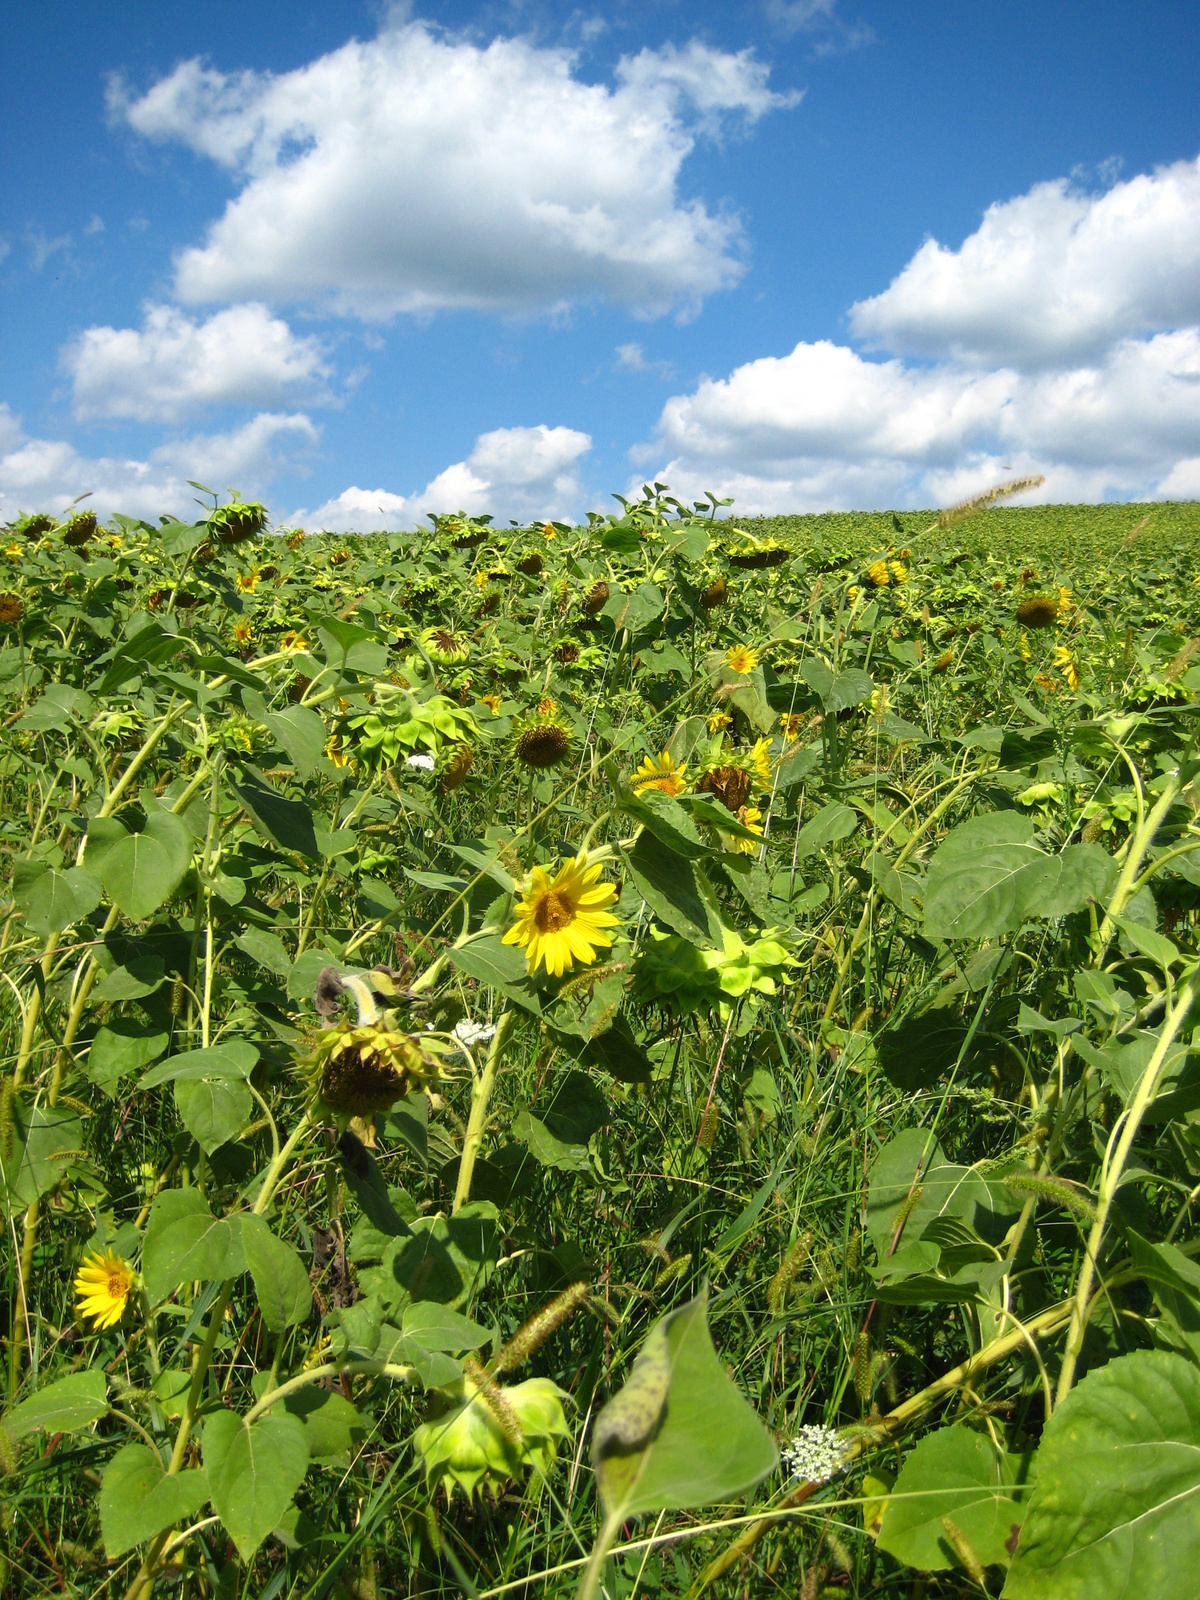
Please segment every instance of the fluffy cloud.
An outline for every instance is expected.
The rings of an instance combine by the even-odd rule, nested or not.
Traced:
[[[913,367],[898,359],[874,362],[831,342],[799,343],[789,356],[747,362],[724,380],[704,379],[691,394],[672,397],[663,409],[656,440],[637,452],[685,499],[710,488],[745,512],[945,503],[1013,475],[1042,471],[1048,479],[1040,498],[1066,500],[1179,494],[1195,479],[1195,439],[1200,436],[1200,330],[1189,328],[1143,340],[1122,340],[1099,361],[1063,372],[1024,373],[1010,367],[986,371],[960,366]]]
[[[1065,179],[1039,184],[1023,196],[990,206],[979,229],[955,251],[928,240],[885,291],[852,307],[851,322],[857,336],[893,353],[1038,367],[1096,359],[1118,339],[1200,322],[1200,161],[1199,157],[1131,178],[1096,196],[1075,191]]]
[[[92,326],[62,351],[61,364],[72,378],[74,411],[79,418],[121,417],[177,423],[201,405],[226,402],[256,405],[276,405],[300,388],[310,400],[324,398],[323,382],[331,375],[318,339],[296,337],[284,320],[272,316],[260,303],[235,305],[199,323],[176,308],[154,303],[144,307],[142,329]]]
[[[331,531],[358,531],[413,526],[424,513],[462,511],[520,520],[569,516],[577,510],[582,492],[578,470],[579,458],[592,447],[589,435],[569,428],[540,426],[497,429],[477,436],[471,456],[446,468],[419,493],[408,497],[383,490],[364,490],[354,486],[312,511],[296,511],[288,520]]]
[[[61,511],[75,496],[90,493],[88,504],[102,514],[117,511],[152,519],[163,513],[194,517],[196,493],[187,480],[236,485],[242,493],[258,496],[283,469],[302,467],[305,455],[317,444],[318,430],[305,414],[261,413],[230,432],[195,436],[166,443],[150,451],[145,459],[83,456],[65,441],[29,438],[7,406],[0,404],[0,520],[10,520],[21,511],[42,510]]]
[[[615,87],[579,81],[570,52],[499,38],[485,48],[415,23],[385,28],[374,41],[353,41],[293,72],[223,74],[191,59],[132,102],[118,83],[111,88],[113,110],[146,138],[179,141],[227,167],[241,187],[201,246],[183,251],[176,261],[176,291],[185,303],[252,299],[311,303],[367,318],[459,307],[527,313],[552,310],[582,299],[607,297],[646,315],[696,307],[706,295],[737,280],[743,270],[739,221],[679,195],[679,172],[699,133],[749,122],[797,97],[771,94],[766,69],[747,52],[732,55],[694,43],[622,60]]]

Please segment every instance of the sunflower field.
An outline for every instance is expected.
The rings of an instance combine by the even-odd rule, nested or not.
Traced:
[[[0,940],[0,1337],[0,1594],[310,1600],[326,1597],[960,1597],[1195,1600],[1200,1520],[1200,506],[1002,507],[990,496],[943,512],[740,520],[714,497],[687,507],[657,483],[609,516],[507,529],[460,513],[417,531],[344,537],[271,527],[261,504],[215,499],[195,522],[23,514],[0,539],[0,826],[6,858]]]

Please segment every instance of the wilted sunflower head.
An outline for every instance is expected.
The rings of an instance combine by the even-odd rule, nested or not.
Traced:
[[[469,652],[468,642],[448,629],[440,626],[425,628],[420,635],[421,646],[432,661],[439,665],[452,665],[467,659]]]
[[[540,553],[533,551],[526,555],[516,563],[517,570],[530,577],[537,577],[544,568],[544,560]]]
[[[18,531],[31,541],[37,539],[50,532],[56,525],[56,519],[51,515],[44,513],[38,513],[30,516],[24,523],[19,525]]]
[[[727,603],[729,596],[728,582],[722,574],[711,582],[700,594],[699,603],[702,608],[710,610]]]
[[[729,811],[736,814],[745,805],[751,790],[751,773],[732,763],[713,766],[703,773],[697,786],[699,791],[713,794]]]
[[[581,609],[586,616],[595,616],[601,612],[609,600],[610,592],[610,586],[606,580],[598,580],[591,587],[584,596],[581,602]]]
[[[19,596],[10,592],[0,593],[0,625],[7,626],[12,626],[20,623],[24,616],[24,604]]]
[[[451,747],[441,773],[440,786],[443,793],[449,793],[458,787],[466,778],[473,763],[473,749],[468,745],[464,743]]]
[[[1017,607],[1016,615],[1017,621],[1026,628],[1038,629],[1053,626],[1058,618],[1059,602],[1056,598],[1043,594],[1038,594],[1027,597]]]
[[[753,541],[731,548],[727,553],[730,564],[746,570],[762,570],[780,565],[789,559],[792,552],[778,541],[771,539],[758,542]]]
[[[311,1055],[301,1065],[309,1084],[311,1113],[317,1118],[324,1116],[343,1122],[355,1117],[366,1119],[385,1112],[414,1089],[424,1088],[436,1078],[436,1067],[426,1060],[414,1038],[399,1030],[375,1025],[345,1022],[323,1030]]]
[[[493,614],[498,609],[502,599],[501,591],[497,588],[493,588],[483,595],[475,611],[476,617],[483,618]]]
[[[548,716],[537,716],[519,725],[514,731],[513,750],[516,757],[523,765],[536,770],[544,770],[560,764],[571,754],[572,734],[568,726],[556,716],[552,714]]]
[[[297,528],[288,535],[286,541],[286,545],[289,550],[295,550],[301,546],[306,538],[306,534],[304,528]]]
[[[98,518],[96,512],[88,510],[76,513],[67,522],[63,536],[65,543],[70,547],[79,548],[87,544],[98,530]]]
[[[221,545],[232,545],[253,538],[265,528],[268,520],[268,513],[264,504],[253,502],[232,502],[214,511],[206,521],[210,532]]]
[[[572,665],[579,659],[579,648],[571,639],[561,639],[554,646],[552,652],[554,659],[563,665]]]
[[[687,769],[686,764],[676,762],[668,750],[664,750],[656,757],[645,756],[630,780],[634,792],[639,794],[652,789],[663,793],[672,799],[687,789]]]

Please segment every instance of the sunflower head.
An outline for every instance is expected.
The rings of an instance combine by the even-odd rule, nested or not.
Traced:
[[[729,590],[726,578],[722,575],[711,582],[700,594],[699,603],[702,608],[710,610],[727,603],[729,596]]]
[[[519,726],[514,735],[513,751],[518,761],[527,767],[537,770],[545,770],[560,764],[570,756],[572,745],[572,735],[567,725],[552,713],[548,716],[537,716]]]
[[[889,585],[892,576],[890,571],[888,562],[881,558],[870,563],[867,569],[867,576],[872,585],[876,587],[884,587]]]
[[[602,863],[589,864],[585,851],[563,864],[552,881],[543,867],[536,867],[518,905],[514,924],[503,935],[503,943],[518,945],[525,950],[528,971],[532,974],[544,963],[548,974],[557,977],[577,964],[591,966],[598,947],[610,948],[612,940],[606,929],[617,924],[617,918],[605,909],[618,898],[614,884],[599,882]]]
[[[79,548],[87,544],[96,533],[98,528],[98,518],[96,512],[88,510],[76,513],[67,522],[63,536],[65,544],[73,548]]]
[[[440,626],[425,628],[420,635],[420,644],[433,662],[443,666],[456,664],[466,659],[470,653],[467,641],[456,635],[448,629]]]
[[[309,641],[299,632],[292,629],[284,633],[280,642],[280,647],[283,651],[294,652],[308,651]]]
[[[708,730],[710,734],[718,733],[732,725],[732,717],[726,712],[718,710],[709,714],[707,721]]]
[[[208,519],[208,529],[221,545],[234,545],[253,538],[265,528],[269,513],[264,505],[254,502],[233,502],[217,509]]]
[[[286,545],[289,550],[296,550],[302,545],[306,537],[305,529],[299,528],[294,530],[287,536]]]
[[[235,580],[236,589],[241,593],[252,593],[256,588],[262,576],[258,568],[252,568],[247,572],[239,572]]]
[[[725,654],[725,663],[733,672],[743,675],[751,673],[759,664],[760,652],[746,644],[739,643],[729,648]]]
[[[775,567],[787,561],[792,553],[789,548],[775,540],[769,539],[761,541],[751,541],[733,548],[727,552],[730,563],[736,567],[746,570],[760,570]]]
[[[532,551],[515,564],[518,571],[530,577],[537,577],[543,569],[544,561],[540,553]]]
[[[7,626],[12,626],[22,622],[25,610],[23,602],[19,596],[10,592],[0,593],[0,625]]]
[[[449,748],[448,757],[442,769],[440,780],[440,786],[443,793],[449,793],[458,787],[467,777],[473,763],[473,751],[470,745],[463,743]]]
[[[648,790],[657,790],[672,798],[687,790],[687,765],[676,763],[669,751],[663,750],[658,757],[646,756],[630,780],[635,793],[640,794]]]
[[[435,1392],[434,1416],[412,1433],[411,1441],[430,1492],[441,1486],[450,1500],[458,1488],[470,1499],[490,1493],[494,1500],[513,1479],[520,1479],[530,1467],[544,1476],[555,1459],[560,1442],[572,1435],[563,1408],[564,1393],[549,1378],[533,1378],[512,1386],[502,1386],[486,1376],[474,1361],[467,1360],[462,1378],[455,1385]]]
[[[374,1024],[345,1022],[322,1031],[314,1050],[302,1066],[309,1083],[311,1111],[343,1122],[355,1117],[369,1119],[388,1110],[412,1090],[422,1088],[434,1080],[437,1072],[426,1060],[413,1038],[400,1030]]]
[[[120,1320],[136,1281],[132,1265],[122,1257],[109,1250],[86,1256],[73,1279],[79,1316],[92,1318],[96,1330],[112,1327]]]
[[[1059,601],[1053,597],[1043,594],[1036,594],[1026,598],[1017,606],[1016,619],[1024,628],[1039,629],[1053,626],[1058,619]]]
[[[571,639],[562,639],[556,643],[552,651],[554,659],[563,665],[571,665],[578,661],[580,651],[578,647]]]
[[[761,837],[763,833],[763,813],[758,807],[742,805],[737,812],[737,820],[751,832]],[[753,854],[758,847],[753,841],[739,836],[723,836],[729,849],[738,853]]]
[[[770,761],[770,745],[767,739],[760,737],[755,743],[750,753],[750,759],[754,773],[761,788],[770,790],[773,780]]]
[[[607,603],[610,596],[610,586],[606,580],[598,580],[591,587],[584,596],[581,602],[581,609],[586,616],[593,617],[599,614]]]
[[[798,739],[802,726],[802,719],[799,715],[792,713],[784,713],[780,719],[781,734],[786,743],[793,743]]]
[[[475,611],[476,618],[483,618],[493,614],[499,608],[502,598],[501,591],[497,588],[493,588],[484,594]]]
[[[348,549],[342,549],[332,553],[329,558],[329,563],[331,567],[338,567],[343,565],[351,560],[352,554]]]
[[[24,523],[19,525],[18,531],[24,535],[27,540],[32,541],[40,538],[51,531],[56,525],[56,519],[51,515],[44,513],[37,513],[29,517]]]
[[[233,629],[233,636],[236,643],[243,645],[251,641],[254,635],[253,625],[247,618],[239,618]]]

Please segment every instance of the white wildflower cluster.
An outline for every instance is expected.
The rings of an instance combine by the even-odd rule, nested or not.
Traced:
[[[833,1477],[844,1468],[845,1443],[837,1430],[822,1424],[803,1425],[791,1440],[781,1451],[782,1466],[788,1476],[802,1482],[821,1483]]]
[[[406,764],[410,767],[433,772],[435,766],[434,758],[430,755],[422,753],[413,753],[406,758]]]
[[[494,1025],[484,1025],[465,1017],[454,1026],[453,1033],[461,1042],[470,1048],[477,1044],[489,1041],[494,1037],[496,1029]]]

